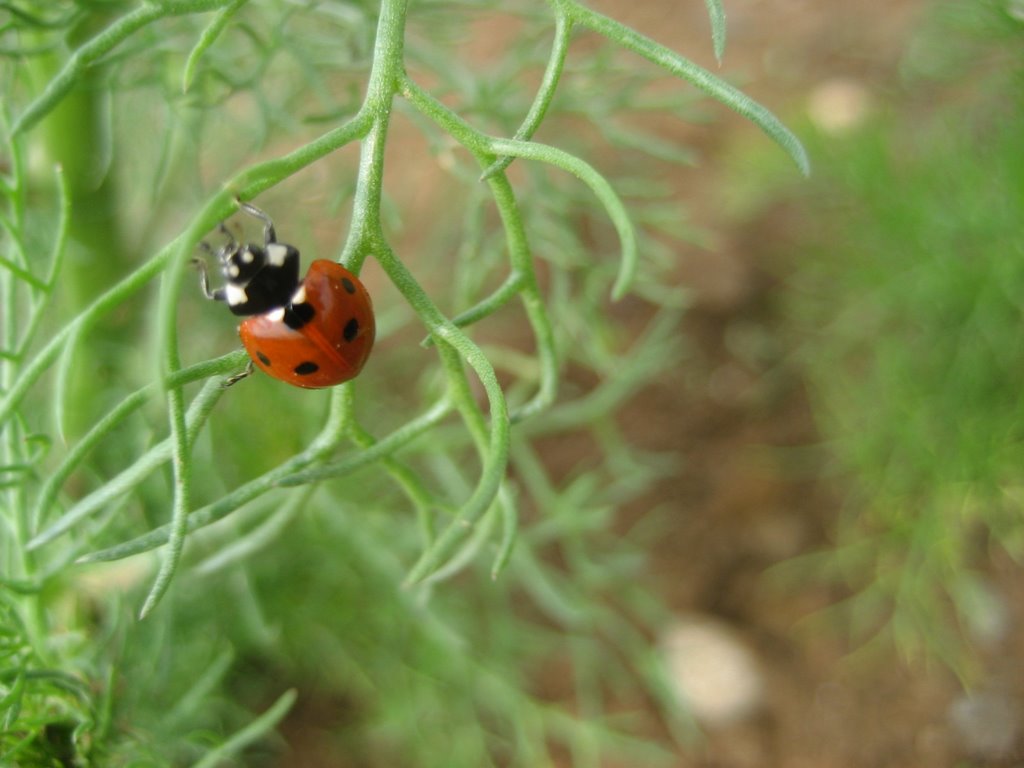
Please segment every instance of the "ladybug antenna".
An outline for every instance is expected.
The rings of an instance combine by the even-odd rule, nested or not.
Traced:
[[[240,245],[232,232],[223,221],[218,223],[218,230],[228,241],[219,248],[215,250],[205,241],[200,241],[200,246],[205,251],[215,257],[220,264],[225,264],[230,258],[234,254],[239,250]]]

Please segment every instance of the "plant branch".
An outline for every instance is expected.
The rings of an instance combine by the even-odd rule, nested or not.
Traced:
[[[558,0],[559,5],[573,21],[596,32],[659,66],[674,75],[680,77],[753,122],[787,151],[804,175],[809,174],[810,166],[806,151],[797,137],[787,128],[771,112],[731,85],[685,58],[616,20],[585,7],[574,0]]]
[[[543,120],[554,97],[555,91],[560,80],[572,33],[573,24],[569,16],[556,5],[555,10],[555,35],[551,54],[540,85],[526,117],[514,136],[516,140],[529,141]],[[487,180],[498,173],[507,169],[514,158],[510,156],[501,156],[486,168],[481,176],[481,180]]]

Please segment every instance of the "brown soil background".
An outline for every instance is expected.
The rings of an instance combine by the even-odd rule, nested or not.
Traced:
[[[680,510],[678,524],[653,551],[657,578],[675,611],[716,616],[728,622],[754,650],[767,680],[766,705],[752,722],[707,733],[703,745],[679,759],[679,766],[851,768],[858,766],[1023,765],[1020,750],[995,762],[970,755],[949,726],[950,704],[962,690],[957,680],[942,668],[906,663],[892,647],[857,655],[841,634],[806,619],[842,597],[818,585],[797,586],[772,580],[771,567],[795,555],[824,548],[844,491],[819,471],[826,459],[798,369],[788,363],[790,343],[781,327],[779,291],[786,267],[785,247],[813,222],[802,221],[782,204],[737,219],[724,212],[730,159],[741,145],[762,140],[753,128],[721,110],[709,129],[676,128],[703,153],[701,166],[679,177],[678,192],[695,219],[718,238],[710,250],[690,249],[681,255],[680,277],[694,289],[695,304],[684,323],[693,347],[690,361],[657,384],[624,415],[636,441],[645,448],[679,452],[684,468],[638,508],[664,502]],[[819,86],[833,79],[853,80],[881,99],[894,87],[899,60],[927,4],[910,0],[819,0],[727,1],[728,43],[721,71],[740,78],[746,91],[792,124],[805,116],[808,101]],[[703,3],[664,1],[647,3],[608,2],[594,5],[710,68],[715,69]],[[735,356],[729,339],[752,332],[774,351],[760,366]],[[1016,666],[1004,658],[996,666]]]

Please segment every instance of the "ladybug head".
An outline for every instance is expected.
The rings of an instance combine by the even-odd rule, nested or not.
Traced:
[[[268,263],[268,254],[264,249],[253,244],[232,242],[223,247],[217,254],[221,267],[222,274],[227,282],[240,286],[245,286],[258,274],[265,269]]]
[[[226,284],[224,294],[229,307],[235,315],[248,315],[259,314],[288,305],[299,285],[299,268],[300,256],[297,249],[284,243],[270,242],[263,246],[252,243],[240,243],[232,240],[216,252]]]

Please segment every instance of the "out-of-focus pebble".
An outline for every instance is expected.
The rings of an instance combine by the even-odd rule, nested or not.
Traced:
[[[679,696],[695,718],[705,727],[719,727],[735,723],[755,713],[762,703],[764,692],[763,678],[753,653],[724,622],[706,616],[691,616],[679,620],[664,634],[663,647],[672,683]]]
[[[834,134],[845,132],[857,126],[864,120],[868,113],[870,102],[868,91],[863,84],[855,80],[844,78],[836,78],[821,83],[810,94],[807,110],[812,121],[824,132]]]
[[[1013,627],[1013,619],[1005,598],[992,584],[982,580],[974,580],[970,585],[970,590],[962,590],[959,596],[958,605],[967,629],[975,643],[983,648],[994,649],[1006,640]]]
[[[1009,695],[995,691],[964,693],[952,701],[949,708],[949,720],[962,749],[973,758],[991,761],[1000,761],[1013,753],[1021,736],[1020,707]]]

